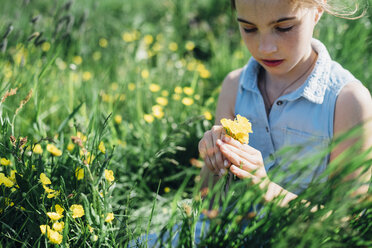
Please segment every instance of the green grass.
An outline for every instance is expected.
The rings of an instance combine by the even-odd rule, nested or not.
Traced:
[[[55,211],[56,203],[64,208],[63,216],[64,228],[60,233],[63,247],[120,247],[146,233],[171,231],[176,222],[180,232],[180,246],[189,247],[194,238],[187,227],[195,224],[206,204],[199,200],[197,178],[200,169],[192,165],[191,159],[198,159],[198,141],[214,122],[207,116],[214,113],[221,82],[229,71],[244,66],[250,56],[240,39],[233,12],[229,7],[229,1],[217,0],[183,1],[179,0],[141,1],[126,0],[88,1],[17,1],[3,2],[0,11],[0,96],[17,87],[16,94],[9,96],[0,104],[1,118],[0,157],[11,161],[11,165],[0,165],[0,173],[12,180],[13,186],[0,185],[0,243],[2,247],[53,247],[50,238],[40,232],[40,225],[52,226],[53,222],[46,213]],[[287,208],[279,208],[276,203],[264,204],[260,213],[252,212],[251,203],[262,203],[258,188],[247,187],[246,181],[235,182],[216,218],[211,219],[211,233],[202,242],[203,246],[238,247],[246,242],[257,247],[264,239],[268,246],[333,247],[370,246],[371,198],[359,202],[346,193],[358,186],[335,179],[326,183],[317,184]],[[370,8],[366,17],[352,21],[324,15],[314,35],[325,43],[333,57],[371,89],[372,13]],[[340,167],[340,175],[370,164],[366,157],[349,155],[353,158],[343,163],[339,161],[329,168]],[[42,172],[52,181],[48,187],[60,193],[51,199],[39,178]],[[70,208],[74,203],[84,206],[85,215],[74,219]],[[53,156],[47,149],[47,144],[53,144],[62,152],[62,156]],[[112,170],[115,178],[113,183],[106,179],[105,170]],[[325,208],[315,212],[309,211],[316,204],[325,204]],[[84,171],[84,179],[78,180],[75,173],[81,167]],[[35,144],[40,144],[44,152],[38,155],[34,149]],[[108,213],[114,213],[115,219],[110,222],[104,221]],[[312,206],[303,206],[301,199],[311,200]],[[336,190],[325,190],[330,185],[340,185]],[[98,147],[102,140],[106,149],[105,153]],[[340,221],[347,216],[353,216],[349,221]],[[241,224],[249,226],[242,233]],[[20,103],[30,95],[28,102]]]

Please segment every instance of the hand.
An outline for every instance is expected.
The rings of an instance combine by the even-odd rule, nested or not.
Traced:
[[[222,135],[222,139],[217,140],[217,144],[223,156],[231,162],[230,170],[233,174],[242,179],[245,178],[251,178],[253,183],[257,184],[268,179],[267,174],[265,169],[261,152],[257,150],[246,144],[242,144],[238,141],[226,135]]]
[[[206,132],[202,138],[199,143],[199,152],[201,156],[204,160],[205,164],[210,171],[217,175],[221,176],[225,174],[230,164],[224,157],[221,152],[216,142],[222,138],[225,133],[224,128],[220,125],[214,125],[212,129]]]

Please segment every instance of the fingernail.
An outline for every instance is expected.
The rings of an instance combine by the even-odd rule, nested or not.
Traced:
[[[225,174],[225,169],[220,169],[220,174],[223,175]]]
[[[224,160],[224,166],[227,167],[228,167],[228,161],[226,160]]]
[[[218,145],[222,145],[222,141],[219,139],[218,138],[216,142]]]

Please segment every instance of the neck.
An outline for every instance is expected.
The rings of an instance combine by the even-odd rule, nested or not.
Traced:
[[[266,72],[265,79],[268,87],[274,91],[279,91],[289,86],[293,83],[297,85],[304,82],[313,67],[315,61],[317,56],[316,52],[312,49],[310,49],[309,53],[293,68],[289,72],[284,75],[273,75]]]

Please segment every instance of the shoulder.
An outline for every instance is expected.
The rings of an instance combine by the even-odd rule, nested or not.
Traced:
[[[352,81],[344,86],[340,92],[338,96],[336,101],[335,116],[335,128],[334,132],[337,133],[348,130],[354,126],[362,123],[372,118],[372,104],[371,95],[368,89],[362,84],[356,81]]]
[[[228,74],[223,81],[221,91],[219,95],[216,114],[216,123],[219,123],[219,120],[223,118],[234,118],[235,106],[236,97],[239,84],[240,75],[242,71],[242,67],[229,73]]]
[[[230,72],[225,78],[222,85],[222,89],[226,89],[233,88],[237,89],[239,85],[239,82],[240,76],[242,72],[243,68],[241,68]]]

